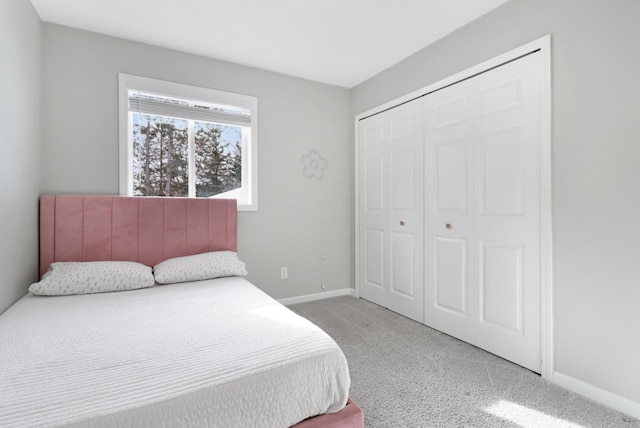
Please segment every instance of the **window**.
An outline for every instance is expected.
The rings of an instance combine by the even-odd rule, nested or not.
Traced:
[[[134,196],[167,196],[237,198],[239,210],[257,210],[257,99],[253,97],[124,74],[119,74],[120,119],[120,194]]]

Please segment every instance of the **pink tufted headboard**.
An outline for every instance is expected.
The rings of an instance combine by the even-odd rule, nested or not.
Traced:
[[[237,200],[218,199],[104,196],[58,195],[40,197],[40,275],[44,274],[54,261],[88,261],[111,260],[136,261],[151,266],[169,258],[211,251],[229,250],[237,252]]]

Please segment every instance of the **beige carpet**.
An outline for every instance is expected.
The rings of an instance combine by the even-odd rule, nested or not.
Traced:
[[[331,335],[342,348],[348,360],[352,379],[351,398],[362,407],[365,417],[365,426],[372,428],[418,427],[563,427],[593,427],[640,428],[640,421],[608,408],[542,380],[540,376],[507,361],[366,301],[350,297],[340,297],[320,301],[291,305],[291,309],[315,323]]]

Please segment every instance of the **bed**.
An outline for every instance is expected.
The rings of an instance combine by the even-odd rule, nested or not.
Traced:
[[[288,310],[241,276],[225,276],[216,278],[177,282],[124,291],[42,297],[29,293],[0,316],[0,426],[270,427],[363,427],[363,413],[348,397],[350,381],[346,358],[336,343],[317,326]],[[46,196],[40,200],[40,273],[45,274],[51,266],[117,260],[161,267],[172,261],[237,252],[237,208],[234,200],[97,196]]]

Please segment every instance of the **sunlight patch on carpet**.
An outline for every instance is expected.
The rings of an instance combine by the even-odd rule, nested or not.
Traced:
[[[568,428],[584,428],[584,426],[561,419],[521,405],[504,400],[501,400],[486,408],[484,410],[495,416],[512,422],[524,428],[553,428],[557,427]]]

